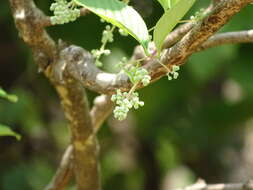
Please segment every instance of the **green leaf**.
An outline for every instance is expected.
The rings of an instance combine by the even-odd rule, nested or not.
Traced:
[[[14,132],[8,127],[0,124],[0,136],[12,136],[16,137],[17,140],[20,140],[21,138],[22,137],[18,134]]]
[[[172,30],[180,20],[189,10],[193,5],[195,1],[196,0],[179,0],[181,1],[177,2],[175,6],[168,10],[166,10],[164,14],[160,19],[156,25],[154,31],[154,40],[158,53],[162,52],[161,51],[162,46],[166,37]]]
[[[5,92],[0,86],[0,98],[3,98],[15,103],[16,102],[18,101],[18,97],[15,95],[7,94],[9,93]]]
[[[96,14],[106,21],[120,28],[135,38],[143,47],[146,53],[148,53],[148,48],[149,36],[147,27],[141,16],[131,7],[127,5],[127,4],[117,0],[74,0],[77,4],[84,7],[88,9],[92,12]]]
[[[163,7],[165,11],[173,7],[174,5],[175,7],[175,4],[179,1],[181,0],[157,0],[162,6]]]

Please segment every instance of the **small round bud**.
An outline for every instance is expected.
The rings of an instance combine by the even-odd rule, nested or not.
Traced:
[[[179,74],[178,72],[174,72],[173,74],[173,78],[176,79],[178,78]]]
[[[172,71],[175,72],[180,70],[180,67],[176,65],[173,65],[172,67]]]
[[[106,55],[110,55],[111,51],[109,49],[105,49],[107,50],[104,50],[104,54]]]

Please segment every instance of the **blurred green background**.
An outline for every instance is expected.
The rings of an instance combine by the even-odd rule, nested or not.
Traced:
[[[253,63],[252,59],[253,44],[240,44],[218,47],[193,55],[181,69],[179,80],[169,81],[165,78],[140,91],[141,97],[145,102],[145,106],[137,111],[130,113],[128,119],[123,122],[119,122],[111,118],[106,122],[99,133],[99,139],[101,146],[101,155],[100,153],[103,190],[167,190],[193,183],[199,178],[205,179],[208,183],[231,182],[243,182],[253,177]],[[22,141],[17,141],[12,137],[0,137],[0,190],[42,190],[54,174],[62,154],[69,142],[69,132],[56,93],[45,77],[37,72],[37,68],[32,59],[31,51],[19,38],[11,16],[8,1],[0,1],[0,86],[19,97],[19,102],[14,104],[0,99],[0,123],[11,126],[14,130],[22,135]],[[100,47],[101,33],[104,26],[95,15],[90,14],[72,23],[48,28],[49,32],[56,40],[60,38],[68,42],[79,45],[89,50]],[[109,44],[114,53],[104,60],[106,69],[111,68],[123,56],[131,56],[134,46],[138,44],[130,37],[124,38],[116,35],[114,44]],[[149,28],[153,26],[162,14],[162,8],[153,0],[132,0],[132,5],[142,14]],[[253,5],[250,5],[232,19],[221,31],[228,31],[253,29]],[[49,15],[50,0],[36,0],[37,5]],[[207,6],[210,1],[198,1],[187,18],[199,9]],[[95,93],[89,92],[89,97],[92,102]],[[67,188],[74,189],[73,183]]]

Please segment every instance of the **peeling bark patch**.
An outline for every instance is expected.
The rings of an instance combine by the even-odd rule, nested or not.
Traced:
[[[24,20],[25,18],[25,10],[23,9],[16,11],[15,16],[16,19],[20,20]]]

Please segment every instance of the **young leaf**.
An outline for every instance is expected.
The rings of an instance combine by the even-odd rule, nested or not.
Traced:
[[[14,103],[18,101],[18,100],[17,96],[9,94],[6,92],[0,87],[0,98],[3,98],[8,100]]]
[[[158,53],[160,53],[163,43],[166,37],[172,30],[180,20],[188,11],[193,5],[195,1],[196,0],[181,0],[175,4],[172,8],[166,11],[165,12],[156,25],[154,31],[154,40]]]
[[[165,11],[171,8],[179,1],[181,0],[157,0],[162,6],[163,7]]]
[[[180,0],[169,0],[169,5],[170,7],[168,8],[171,8],[175,6]]]
[[[16,137],[17,140],[20,140],[21,138],[22,137],[18,134],[14,132],[8,127],[0,124],[0,136],[12,136]]]
[[[147,27],[141,16],[131,7],[124,3],[118,0],[75,0],[75,2],[79,5],[84,7],[88,9],[92,12],[96,14],[106,21],[118,27],[126,32],[135,38],[143,47],[146,53],[148,53],[147,49],[148,49],[149,36]]]
[[[157,0],[161,5],[164,9],[165,11],[170,8],[169,4],[169,0]]]

